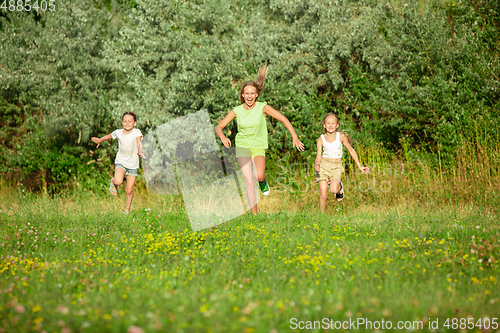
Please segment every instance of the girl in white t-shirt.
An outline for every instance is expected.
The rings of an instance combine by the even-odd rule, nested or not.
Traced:
[[[109,191],[114,196],[118,195],[116,186],[120,186],[127,175],[126,194],[126,202],[125,215],[130,212],[133,196],[133,191],[136,178],[138,174],[139,164],[139,156],[144,158],[142,151],[142,134],[140,130],[133,128],[137,125],[135,113],[129,112],[125,112],[122,117],[123,129],[118,129],[102,138],[92,137],[92,141],[96,143],[98,148],[103,141],[114,139],[118,139],[119,149],[115,161],[115,173],[113,178],[111,179]]]
[[[341,180],[341,176],[344,171],[344,167],[342,162],[343,146],[345,146],[360,170],[365,174],[369,174],[369,168],[361,165],[357,154],[351,145],[346,135],[337,131],[339,124],[339,118],[333,113],[329,113],[324,116],[322,123],[324,130],[324,134],[320,136],[317,141],[317,154],[315,162],[316,180],[319,184],[320,190],[319,202],[321,211],[323,214],[325,211],[328,192],[328,187],[330,187],[330,192],[334,194],[339,202],[344,198],[344,190]]]

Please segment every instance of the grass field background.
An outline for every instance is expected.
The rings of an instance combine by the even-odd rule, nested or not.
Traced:
[[[125,195],[121,189],[116,199],[108,195],[106,181],[74,179],[73,190],[58,195],[32,194],[22,187],[12,188],[0,182],[0,332],[288,332],[300,327],[305,331],[324,331],[325,323],[365,320],[390,323],[395,330],[399,321],[409,326],[401,331],[495,331],[500,315],[499,267],[500,249],[500,189],[498,141],[483,146],[479,139],[474,148],[464,144],[451,166],[444,167],[417,154],[403,151],[401,156],[387,154],[376,146],[357,149],[372,172],[367,176],[354,171],[351,160],[346,159],[347,171],[344,177],[347,197],[339,203],[329,196],[326,215],[319,214],[317,188],[309,165],[289,162],[286,155],[268,166],[272,194],[259,200],[259,215],[246,214],[212,228],[193,233],[180,195],[157,195],[148,191],[142,176],[137,181],[132,214],[124,216]],[[360,325],[343,331],[374,331],[373,327]]]
[[[273,197],[260,200],[261,212],[258,216],[245,215],[211,229],[193,233],[179,197],[142,196],[139,190],[134,211],[128,217],[122,214],[124,194],[115,199],[86,196],[61,199],[21,193],[3,200],[0,217],[1,241],[0,326],[4,332],[134,332],[291,332],[292,318],[303,322],[327,319],[343,321],[364,318],[373,321],[416,321],[424,323],[424,331],[429,331],[429,322],[439,318],[439,331],[445,331],[444,322],[449,319],[449,331],[454,331],[451,320],[492,320],[500,315],[498,280],[499,237],[498,215],[494,209],[472,204],[428,208],[402,204],[377,208],[372,205],[361,205],[354,208],[348,198],[337,204],[330,200],[328,214],[320,215],[315,207],[294,209],[308,200],[307,196],[282,198],[281,208]],[[362,326],[357,331],[373,331]]]
[[[337,322],[365,320],[411,324],[398,331],[499,332],[500,184],[499,84],[498,27],[500,8],[497,1],[328,1],[62,1],[54,1],[58,11],[26,12],[19,1],[2,1],[9,8],[0,14],[0,77],[0,333],[155,332],[289,332],[297,325],[299,331],[324,331],[325,318]],[[259,215],[245,214],[210,229],[192,232],[186,206],[198,212],[178,195],[157,195],[145,182],[143,164],[136,184],[132,214],[124,216],[125,198],[123,186],[115,199],[108,192],[117,143],[96,147],[89,138],[106,135],[120,126],[120,114],[127,110],[138,114],[138,126],[144,134],[192,111],[206,108],[215,126],[236,103],[240,87],[264,62],[270,66],[262,99],[287,116],[307,150],[295,152],[287,130],[279,121],[269,120],[269,148],[266,153],[266,176],[272,191],[258,202]],[[348,153],[344,152],[346,198],[338,203],[330,195],[325,216],[318,213],[318,191],[312,170],[323,114],[336,111],[363,165],[372,169],[369,175],[360,174]],[[175,126],[173,133],[193,133],[189,140],[177,145],[179,152],[198,151],[213,137],[209,130],[197,139],[200,123],[195,126]],[[176,163],[176,179],[190,180],[187,191],[204,184],[190,177],[179,177],[180,162],[161,148],[165,158],[157,164]],[[388,331],[366,326],[356,327],[329,331]],[[238,127],[234,121],[224,129],[232,142]],[[199,202],[211,201],[223,213],[227,213],[213,197],[201,194]]]

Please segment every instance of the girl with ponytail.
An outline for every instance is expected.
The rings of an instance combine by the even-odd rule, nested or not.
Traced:
[[[291,124],[287,118],[279,112],[268,105],[257,101],[264,87],[264,82],[267,75],[267,65],[261,65],[258,71],[257,77],[255,81],[248,81],[243,84],[240,93],[240,101],[242,104],[236,107],[228,113],[224,119],[216,126],[215,132],[227,149],[231,146],[231,141],[223,134],[222,130],[232,119],[236,118],[238,127],[238,132],[235,139],[236,149],[236,156],[246,182],[247,192],[251,208],[253,214],[257,214],[257,208],[255,196],[255,191],[254,176],[258,180],[261,191],[266,196],[270,194],[270,189],[265,177],[265,150],[268,149],[268,137],[266,119],[266,115],[270,116],[282,122],[292,136],[293,147],[300,151],[304,151],[304,145],[298,138]]]

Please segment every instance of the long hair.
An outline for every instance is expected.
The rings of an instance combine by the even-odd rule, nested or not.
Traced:
[[[252,86],[256,88],[258,96],[255,100],[256,102],[261,92],[265,86],[264,83],[265,80],[267,75],[268,68],[266,64],[264,64],[259,67],[257,75],[255,81],[248,81],[244,83],[240,91],[240,101],[243,105],[244,101],[243,94],[244,88],[248,86]]]

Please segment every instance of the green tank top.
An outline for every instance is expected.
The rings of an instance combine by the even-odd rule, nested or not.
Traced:
[[[267,103],[256,102],[255,106],[250,110],[244,110],[243,104],[235,108],[236,118],[238,127],[238,132],[235,139],[236,147],[253,148],[261,148],[268,149],[268,136],[266,119],[263,110],[266,104]]]

